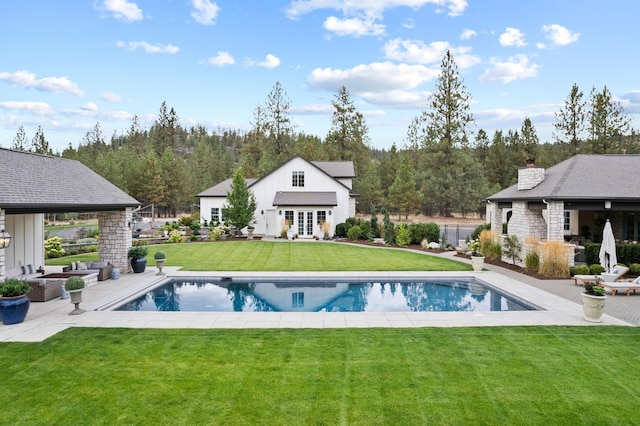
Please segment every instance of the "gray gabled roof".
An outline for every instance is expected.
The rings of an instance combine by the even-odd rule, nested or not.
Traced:
[[[311,163],[322,170],[326,173],[334,178],[355,178],[354,166],[352,161],[311,161]]]
[[[229,178],[203,191],[196,196],[199,197],[226,197],[228,192],[231,191],[232,182],[232,178]],[[250,187],[259,179],[251,178],[246,178],[245,181],[248,187]]]
[[[353,162],[349,161],[320,161],[310,162],[299,155],[295,155],[265,175],[259,178],[249,178],[245,179],[249,188],[261,180],[274,173],[286,164],[296,158],[300,158],[318,169],[336,181],[336,183],[348,189],[350,189],[337,179],[342,178],[351,178],[355,177]],[[197,194],[196,197],[226,197],[227,193],[231,188],[232,179],[230,178],[215,185]],[[357,195],[350,190],[352,196]]]
[[[530,190],[517,190],[517,184],[503,190],[487,198],[489,201],[534,200],[622,200],[635,202],[640,201],[640,155],[588,155],[580,154],[572,157],[556,165],[545,170],[545,180]]]
[[[335,192],[322,192],[310,191],[306,192],[296,191],[289,192],[283,191],[278,191],[274,197],[273,206],[337,206],[337,196]]]
[[[0,207],[11,214],[28,213],[98,211],[119,210],[128,207],[137,207],[140,203],[95,172],[76,160],[62,158],[0,148],[0,163],[3,169],[0,175]]]

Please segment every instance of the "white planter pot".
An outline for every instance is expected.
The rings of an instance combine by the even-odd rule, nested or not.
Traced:
[[[592,322],[600,322],[602,321],[601,317],[603,314],[605,304],[606,296],[597,296],[584,293],[581,293],[583,306],[584,320]]]
[[[482,271],[484,263],[484,257],[482,256],[472,256],[471,258],[473,270],[476,272],[478,272]]]

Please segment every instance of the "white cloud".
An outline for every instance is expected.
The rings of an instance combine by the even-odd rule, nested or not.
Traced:
[[[529,63],[529,58],[525,55],[517,55],[504,62],[502,62],[495,58],[491,60],[492,66],[490,69],[486,70],[484,74],[480,77],[479,81],[501,81],[504,83],[509,83],[516,80],[533,77],[537,75],[540,65]]]
[[[335,91],[344,84],[353,94],[370,93],[377,93],[395,90],[401,90],[412,89],[423,83],[436,78],[439,73],[439,69],[432,69],[422,65],[393,64],[388,62],[360,65],[346,70],[326,68],[322,69],[318,68],[312,71],[308,78],[308,82],[314,88]]]
[[[349,36],[349,35],[358,37],[362,36],[379,35],[383,35],[385,32],[385,25],[375,23],[375,19],[371,18],[367,18],[363,19],[359,18],[348,18],[342,19],[332,16],[325,20],[324,25],[323,25],[325,29],[340,36]]]
[[[296,19],[305,14],[322,9],[331,9],[341,11],[346,16],[356,15],[360,13],[381,15],[387,9],[399,7],[408,7],[414,9],[418,9],[428,4],[432,4],[438,7],[446,7],[450,16],[457,16],[462,14],[468,5],[467,0],[371,0],[363,1],[341,0],[294,0],[289,5],[285,11],[286,16],[291,19]]]
[[[479,58],[473,55],[467,54],[471,49],[467,47],[454,48],[448,42],[440,41],[433,42],[428,45],[418,40],[405,40],[397,38],[387,42],[383,48],[386,58],[396,61],[413,63],[418,64],[433,64],[440,63],[447,51],[451,52],[457,65],[461,68],[468,68],[480,62]]]
[[[409,18],[404,22],[402,24],[403,27],[407,29],[413,29],[415,26],[415,22],[413,19]]]
[[[543,25],[542,30],[545,34],[546,38],[550,40],[554,45],[559,46],[564,46],[572,43],[578,41],[581,33],[576,33],[560,25],[556,24],[549,25]]]
[[[257,66],[266,68],[270,69],[278,67],[281,64],[280,59],[275,56],[271,54],[267,54],[264,61],[258,62],[251,60],[250,59],[246,61],[246,64],[250,66]]]
[[[468,40],[477,35],[476,31],[469,29],[465,29],[460,36],[460,39],[463,40]]]
[[[0,80],[3,80],[10,84],[29,88],[33,88],[39,91],[57,93],[67,93],[79,97],[84,96],[84,92],[78,88],[77,84],[72,82],[66,77],[47,77],[40,79],[36,79],[36,75],[25,70],[21,70],[13,73],[4,72],[0,73]]]
[[[104,92],[101,97],[102,100],[109,102],[120,102],[122,101],[122,97],[118,94],[111,92]]]
[[[212,3],[210,0],[192,0],[192,6],[195,10],[191,11],[191,17],[197,22],[203,25],[214,25],[220,8],[216,3]]]
[[[209,63],[216,66],[220,66],[233,65],[235,62],[235,60],[228,52],[224,51],[218,51],[216,56],[214,57],[210,57],[208,60]]]
[[[97,105],[93,102],[89,102],[82,106],[81,105],[81,109],[86,111],[90,111],[93,112],[98,111],[98,109]]]
[[[35,102],[13,101],[0,101],[0,109],[9,110],[23,111],[41,116],[51,115],[53,111],[50,105],[44,102]]]
[[[162,53],[173,54],[177,53],[180,49],[176,46],[170,45],[163,45],[159,44],[153,45],[145,41],[137,41],[127,42],[119,41],[115,44],[119,47],[125,48],[131,51],[134,51],[141,47],[146,53]]]
[[[297,106],[291,107],[291,114],[304,115],[329,115],[333,112],[333,108],[331,104],[308,104],[310,105]]]
[[[524,39],[524,34],[520,30],[511,27],[507,27],[504,33],[500,35],[499,40],[500,45],[505,46],[515,46],[519,47],[526,46]]]
[[[142,10],[135,3],[124,0],[104,0],[101,6],[97,6],[98,9],[106,10],[112,14],[115,19],[121,20],[127,22],[132,22],[144,19]]]
[[[379,93],[365,92],[359,94],[359,96],[371,104],[385,106],[390,108],[403,109],[423,109],[428,103],[431,93],[426,91],[391,90],[386,92]]]

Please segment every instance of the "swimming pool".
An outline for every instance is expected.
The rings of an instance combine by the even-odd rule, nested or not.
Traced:
[[[418,280],[332,279],[306,279],[302,282],[293,279],[243,280],[204,277],[200,278],[172,278],[143,294],[119,306],[114,310],[125,311],[158,311],[219,312],[427,312],[512,311],[537,310],[536,306],[474,278],[422,278]]]

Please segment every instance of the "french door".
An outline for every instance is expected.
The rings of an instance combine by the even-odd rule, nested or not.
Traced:
[[[313,237],[313,211],[298,211],[298,237]]]

